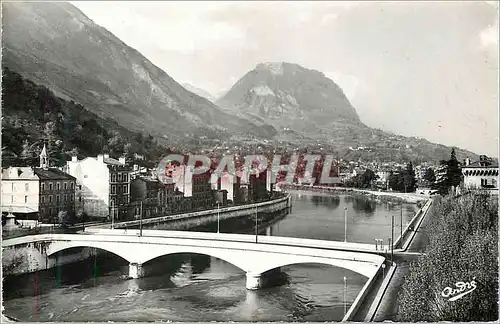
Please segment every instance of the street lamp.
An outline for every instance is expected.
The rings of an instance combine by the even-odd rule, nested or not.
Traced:
[[[385,276],[385,268],[386,266],[384,262],[382,265],[383,275],[383,279]]]
[[[344,276],[344,305],[344,318],[347,312],[347,302],[346,298],[347,286],[347,278]]]
[[[142,219],[143,207],[143,203],[141,199],[140,204],[140,235],[138,236],[142,236]]]
[[[394,215],[392,215],[391,220],[391,238],[390,242],[391,254],[391,264],[393,261],[393,256],[394,238]]]
[[[217,233],[220,233],[220,205],[218,201],[217,206],[218,210],[217,211]]]
[[[256,206],[255,208],[255,236],[256,234],[255,239],[255,243],[258,243],[258,211]]]
[[[112,199],[111,204],[111,229],[114,229],[114,202]]]
[[[347,207],[345,207],[344,210],[344,216],[345,222],[344,231],[345,233],[344,238],[344,242],[347,242]]]
[[[400,238],[401,236],[400,243],[402,246],[403,234],[403,205],[401,204],[400,221],[400,227],[401,233]]]

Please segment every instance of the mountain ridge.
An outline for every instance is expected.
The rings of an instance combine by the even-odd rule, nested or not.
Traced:
[[[227,114],[208,100],[186,90],[165,72],[104,28],[96,24],[82,13],[79,9],[68,3],[25,3],[11,2],[3,4],[4,20],[3,38],[4,52],[3,61],[6,66],[39,84],[45,85],[57,94],[80,103],[95,113],[114,118],[118,123],[137,131],[141,131],[146,128],[150,129],[153,135],[164,141],[168,138],[178,141],[201,136],[219,138],[238,134],[244,136],[274,136],[271,128],[262,129],[255,125]]]

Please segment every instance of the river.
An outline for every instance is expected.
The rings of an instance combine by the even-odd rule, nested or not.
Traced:
[[[128,273],[128,264],[117,256],[106,254],[101,254],[94,258],[81,262],[35,273],[6,278],[3,285],[5,313],[22,321],[252,321],[340,321],[366,281],[365,277],[345,269],[315,264],[302,264],[283,267],[284,285],[255,291],[245,290],[245,273],[226,262],[209,256],[192,254],[175,254],[156,259],[144,265],[148,277],[132,280],[123,280],[121,276]],[[401,205],[374,202],[362,197],[321,195],[316,193],[292,192],[293,204],[292,212],[272,225],[272,235],[343,241],[345,237],[344,226],[344,208],[347,208],[347,241],[374,244],[377,237],[386,240],[391,237],[391,216],[395,216],[395,238],[399,234]],[[242,229],[229,221],[220,223],[221,232],[248,232],[251,228]],[[403,204],[403,224],[409,221],[417,210],[415,205]],[[217,225],[211,224],[203,230],[213,230]]]

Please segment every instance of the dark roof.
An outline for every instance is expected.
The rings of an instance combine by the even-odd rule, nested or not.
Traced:
[[[110,157],[106,158],[103,158],[103,162],[107,164],[114,165],[124,166],[124,164],[117,160],[113,158],[109,158]]]
[[[494,161],[476,161],[478,162],[471,163],[468,165],[463,165],[462,168],[498,168],[498,162]]]
[[[34,171],[37,176],[42,180],[76,180],[76,178],[58,169],[54,168],[46,168],[48,169],[40,168],[34,168]]]

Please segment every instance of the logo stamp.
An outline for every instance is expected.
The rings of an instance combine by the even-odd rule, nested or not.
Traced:
[[[448,298],[448,301],[455,301],[470,293],[476,289],[477,285],[475,281],[475,276],[471,282],[457,282],[456,281],[455,286],[457,288],[445,287],[441,293],[441,297]]]

